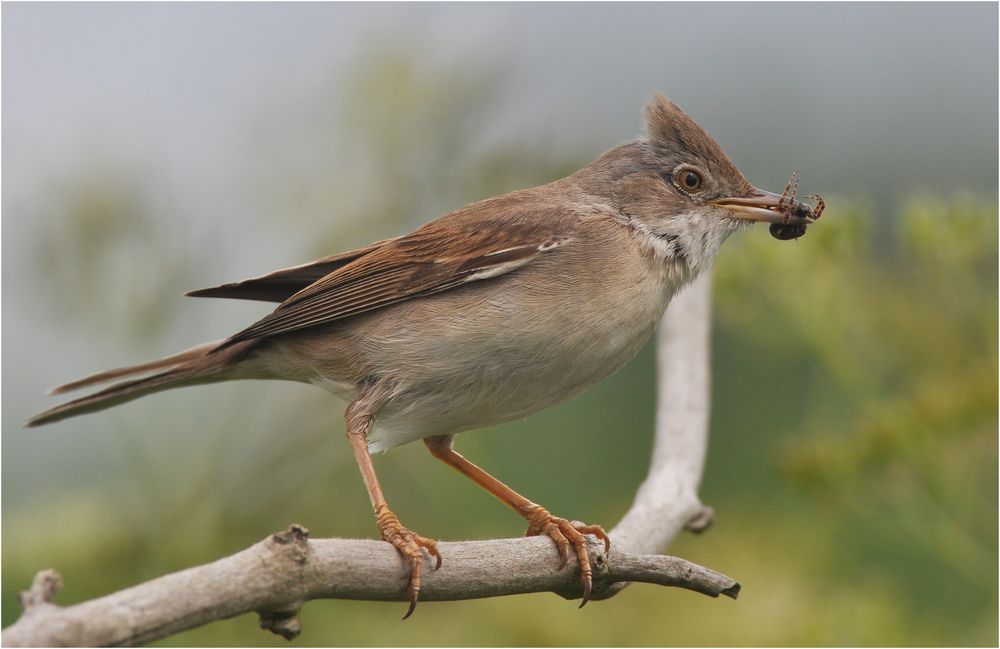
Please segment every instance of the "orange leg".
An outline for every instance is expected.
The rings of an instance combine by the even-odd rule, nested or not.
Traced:
[[[365,406],[364,400],[360,399],[350,405],[345,413],[346,425],[346,432],[371,500],[375,514],[376,522],[384,540],[391,543],[408,562],[410,569],[407,591],[410,605],[403,619],[408,618],[415,609],[421,585],[421,574],[424,548],[436,561],[435,570],[441,566],[441,557],[434,540],[420,536],[403,526],[389,507],[382,493],[367,447],[367,435],[373,424],[373,415]]]
[[[610,551],[610,540],[601,526],[574,523],[552,515],[548,511],[519,494],[452,449],[452,439],[449,435],[424,439],[425,444],[433,455],[456,469],[484,488],[527,520],[529,525],[525,536],[548,535],[556,544],[561,558],[559,569],[563,568],[568,562],[571,545],[575,551],[580,567],[580,580],[583,587],[583,598],[581,607],[589,601],[592,588],[592,569],[586,549],[585,534],[591,534],[604,541],[606,551]]]

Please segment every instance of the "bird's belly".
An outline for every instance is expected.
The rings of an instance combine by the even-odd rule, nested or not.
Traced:
[[[422,380],[403,379],[388,402],[379,409],[370,439],[370,450],[378,451],[430,436],[456,433],[524,417],[566,400],[610,375],[630,360],[648,337],[649,333],[602,348],[598,343],[586,354],[574,349],[560,350],[558,345],[519,350],[516,354],[506,347],[482,348],[470,357],[463,358],[459,364],[466,366],[464,371],[450,370],[436,377]]]
[[[564,401],[612,374],[634,357],[655,328],[670,295],[659,296],[613,312],[618,317],[608,317],[609,310],[588,308],[583,300],[555,300],[549,309],[510,310],[501,305],[488,305],[463,317],[443,308],[449,317],[412,333],[399,325],[390,336],[378,337],[377,349],[369,350],[368,360],[392,388],[392,396],[379,409],[369,443],[371,451],[381,451],[428,436],[451,434],[521,418]],[[428,308],[418,302],[410,308]],[[397,326],[411,318],[399,318]]]

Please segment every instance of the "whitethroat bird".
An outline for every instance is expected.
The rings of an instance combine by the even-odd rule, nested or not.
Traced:
[[[567,521],[525,498],[452,449],[456,433],[521,418],[568,399],[626,365],[651,335],[673,295],[711,263],[720,245],[733,232],[756,221],[770,222],[775,238],[798,238],[821,211],[797,200],[793,191],[779,195],[754,188],[701,126],[665,97],[656,93],[645,109],[646,136],[617,146],[572,175],[552,183],[477,202],[437,218],[406,235],[244,281],[193,291],[187,295],[280,302],[271,314],[222,341],[204,344],[165,359],[97,374],[53,389],[53,395],[125,377],[130,379],[40,413],[27,422],[34,426],[105,408],[169,388],[237,379],[283,379],[315,384],[348,400],[345,431],[369,494],[382,538],[393,545],[409,564],[407,618],[414,610],[420,589],[424,553],[442,563],[434,540],[418,535],[400,523],[383,494],[369,455],[421,439],[432,454],[482,486],[529,521],[526,535],[547,535],[555,541],[563,567],[575,551],[585,605],[590,596],[592,574],[584,535],[595,535],[609,548],[610,542],[602,527]]]

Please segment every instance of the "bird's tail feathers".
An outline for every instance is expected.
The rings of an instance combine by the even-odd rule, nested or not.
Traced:
[[[162,390],[200,383],[222,380],[226,370],[231,368],[246,355],[254,341],[229,347],[216,353],[209,353],[218,347],[221,341],[200,345],[170,357],[134,366],[98,373],[53,389],[49,394],[59,394],[121,378],[145,374],[157,370],[164,370],[150,376],[116,383],[97,392],[51,408],[30,418],[25,425],[31,427],[51,423],[69,417],[105,409]]]
[[[216,341],[199,345],[174,355],[137,365],[114,369],[98,373],[52,388],[48,393],[50,397],[118,379],[176,367],[202,357],[209,351],[218,346],[222,341]]]

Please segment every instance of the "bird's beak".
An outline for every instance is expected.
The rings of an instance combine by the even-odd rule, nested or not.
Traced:
[[[720,198],[709,202],[715,205],[726,208],[734,218],[778,224],[806,225],[815,221],[816,216],[812,207],[790,196],[784,196],[754,188],[748,196]]]

